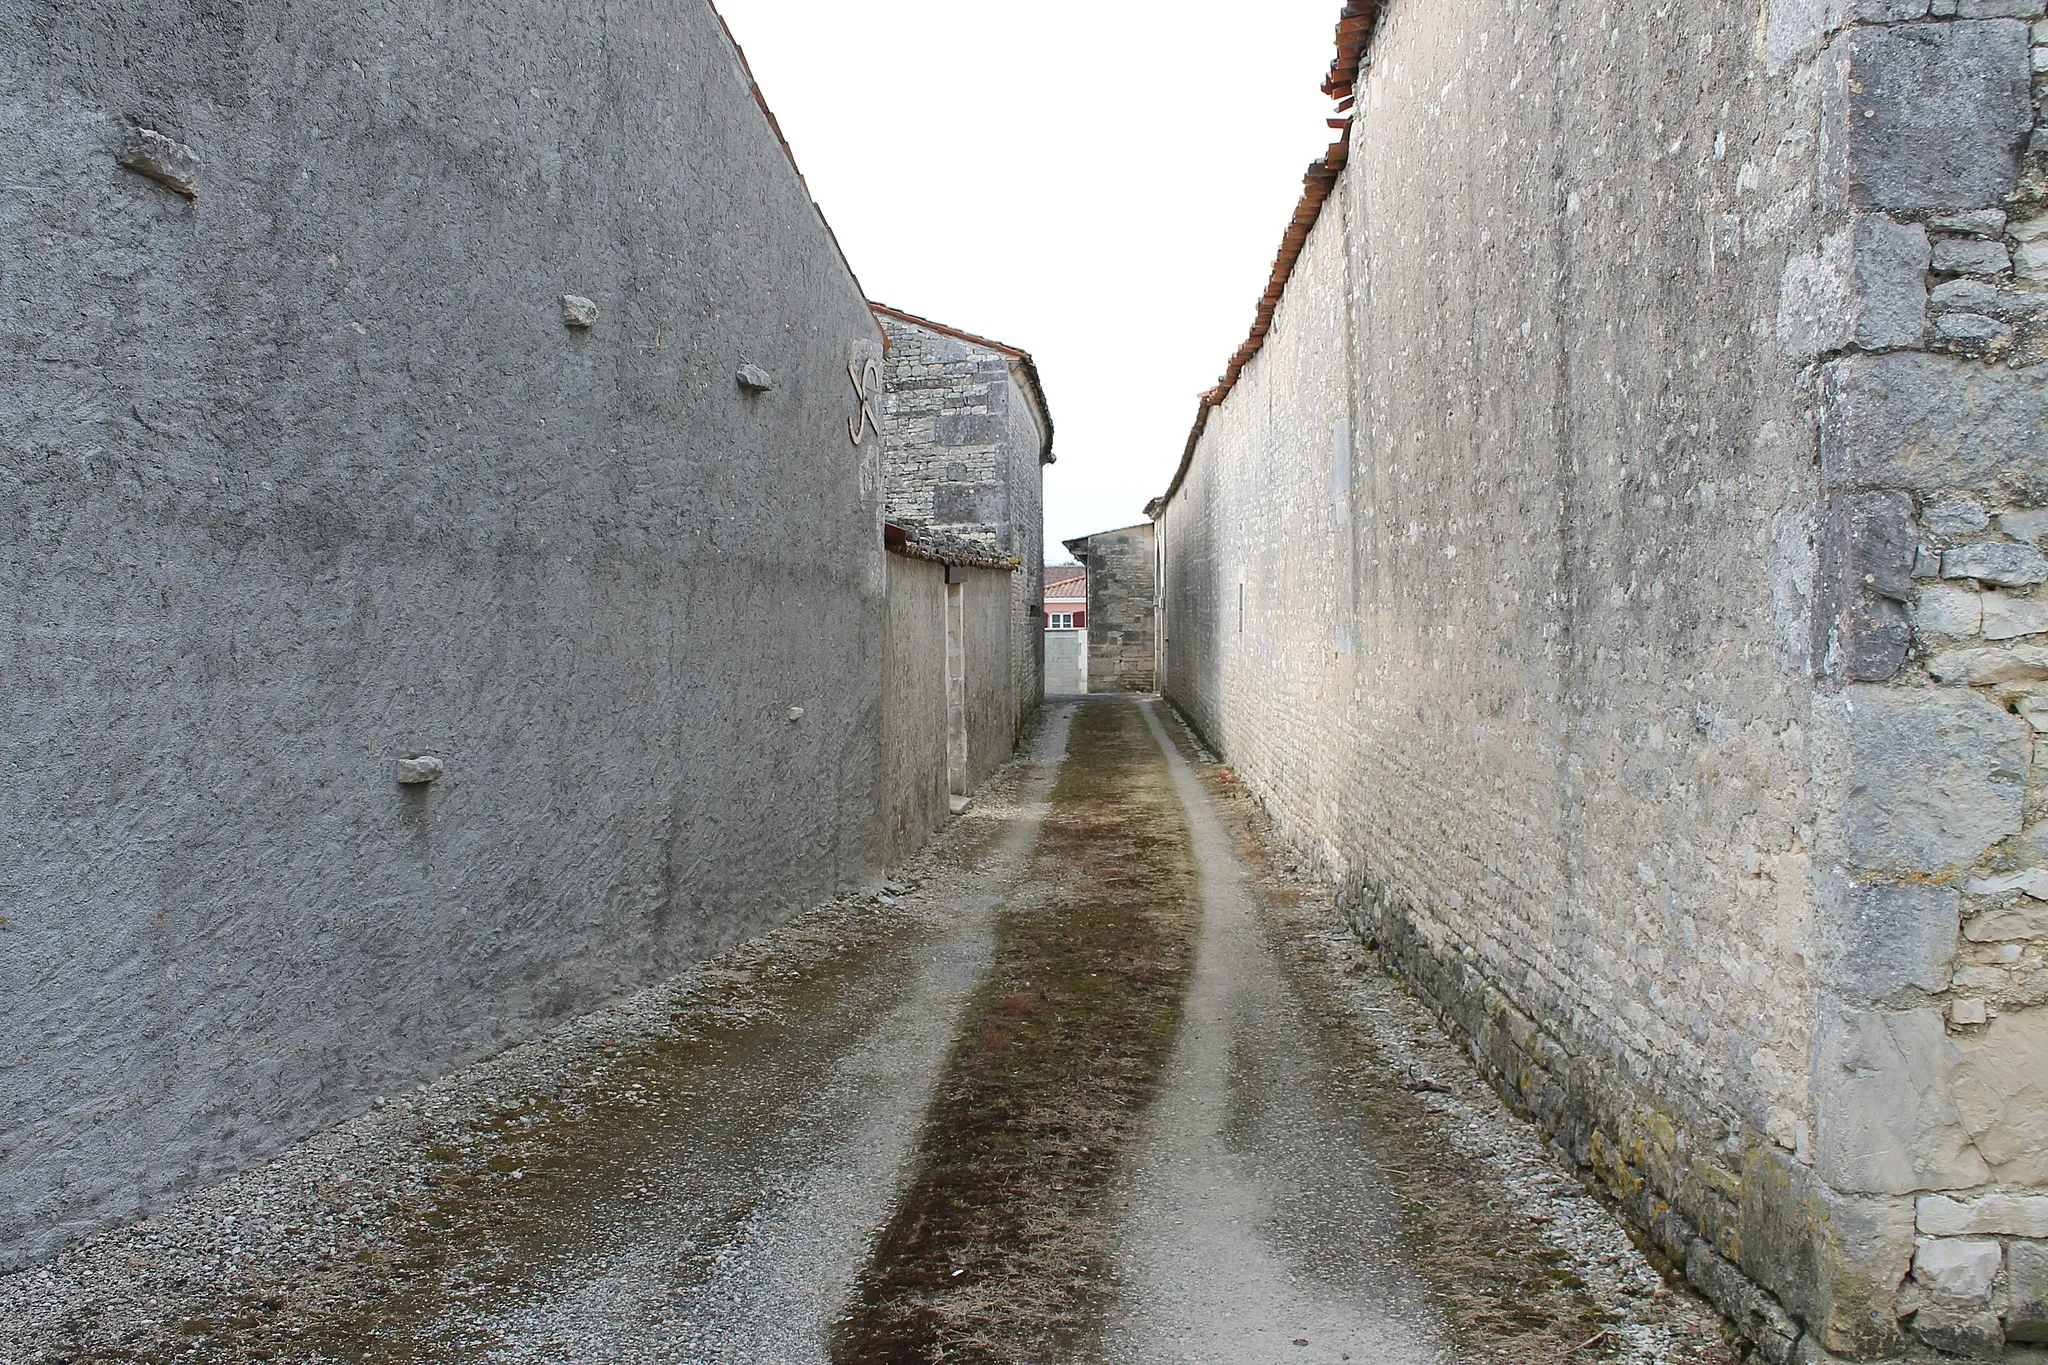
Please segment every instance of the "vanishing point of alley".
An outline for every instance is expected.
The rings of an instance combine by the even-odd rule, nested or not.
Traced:
[[[1329,901],[1266,840],[1257,808],[1169,708],[1152,699],[1109,697],[1049,703],[1025,748],[953,826],[881,893],[826,906],[682,977],[401,1099],[210,1192],[176,1223],[147,1222],[118,1234],[120,1248],[10,1282],[0,1321],[43,1330],[66,1317],[89,1324],[73,1346],[92,1359],[858,1363],[944,1361],[1720,1362],[1734,1359],[1712,1311],[1662,1277],[1609,1212],[1494,1096],[1428,1013],[1337,920]]]

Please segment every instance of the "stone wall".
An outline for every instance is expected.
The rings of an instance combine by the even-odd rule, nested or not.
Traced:
[[[1216,407],[1163,510],[1164,686],[1333,880],[1356,923],[1473,1042],[1501,1085],[1609,1185],[1689,1276],[1736,1317],[1767,1358],[1887,1358],[1924,1345],[1987,1356],[2048,1337],[2042,1306],[2048,1226],[2048,898],[2048,807],[2031,718],[2048,719],[2044,537],[2048,530],[2048,299],[2039,244],[2048,234],[2037,111],[2048,33],[2032,0],[1865,1],[1853,16],[1815,3],[1674,11],[1652,30],[1567,1],[1445,10],[1394,0],[1376,20],[1348,165],[1306,242],[1266,341]]]
[[[885,371],[887,514],[893,522],[928,529],[1019,563],[1011,583],[1017,626],[1010,643],[1017,726],[1036,709],[1043,697],[1042,629],[1037,615],[1043,592],[1043,464],[1051,462],[1052,427],[1027,353],[880,306],[876,311],[890,338]]]
[[[1067,549],[1087,566],[1087,685],[1090,692],[1152,693],[1157,686],[1155,642],[1157,609],[1154,526],[1146,523],[1065,542]]]
[[[705,0],[582,8],[524,0],[489,6],[9,0],[0,3],[0,125],[9,185],[1,203],[0,710],[0,1268],[16,1265],[408,1087],[728,945],[879,870],[884,582],[879,441],[850,442],[847,363],[880,359],[883,339]],[[401,785],[396,764],[428,754],[446,765],[439,782]]]
[[[885,783],[884,852],[888,866],[898,866],[946,824],[950,814],[947,758],[946,569],[943,564],[891,554],[887,560],[887,611],[884,642],[883,732],[881,739]]]
[[[1087,689],[1087,639],[1085,629],[1047,630],[1044,637],[1045,665],[1044,691],[1049,695],[1071,695],[1085,693]]]

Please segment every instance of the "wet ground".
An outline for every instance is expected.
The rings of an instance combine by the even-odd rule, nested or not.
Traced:
[[[1603,1206],[1487,1090],[1434,1020],[1341,930],[1325,898],[1271,842],[1257,809],[1161,703],[1102,699],[1051,705],[1026,755],[884,891],[825,907],[723,959],[410,1096],[132,1227],[0,1282],[0,1361],[755,1362],[1087,1361],[1658,1362],[1717,1365],[1739,1358],[1710,1311],[1660,1278]]]

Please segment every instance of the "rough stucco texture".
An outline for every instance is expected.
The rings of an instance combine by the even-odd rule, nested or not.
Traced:
[[[0,217],[0,678],[0,1267],[14,1264],[427,1077],[740,938],[877,866],[883,576],[878,442],[849,443],[848,359],[881,356],[877,329],[705,3],[244,3],[0,0],[0,142],[9,148]],[[129,119],[192,147],[201,163],[192,200],[116,163]],[[447,763],[439,784],[399,787],[393,762],[424,753]],[[564,293],[599,305],[594,329],[564,327]],[[735,386],[743,361],[775,376],[766,394]]]

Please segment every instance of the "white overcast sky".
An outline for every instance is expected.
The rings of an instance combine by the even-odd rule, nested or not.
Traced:
[[[1186,440],[1199,393],[1212,385],[1246,335],[1308,165],[1331,141],[1329,101],[1318,90],[1331,58],[1341,0],[717,0],[869,297],[1030,351],[1038,362],[1055,422],[1057,463],[1046,471],[1046,533],[1051,561],[1066,560],[1060,540],[1142,521],[1144,504],[1165,489]]]

